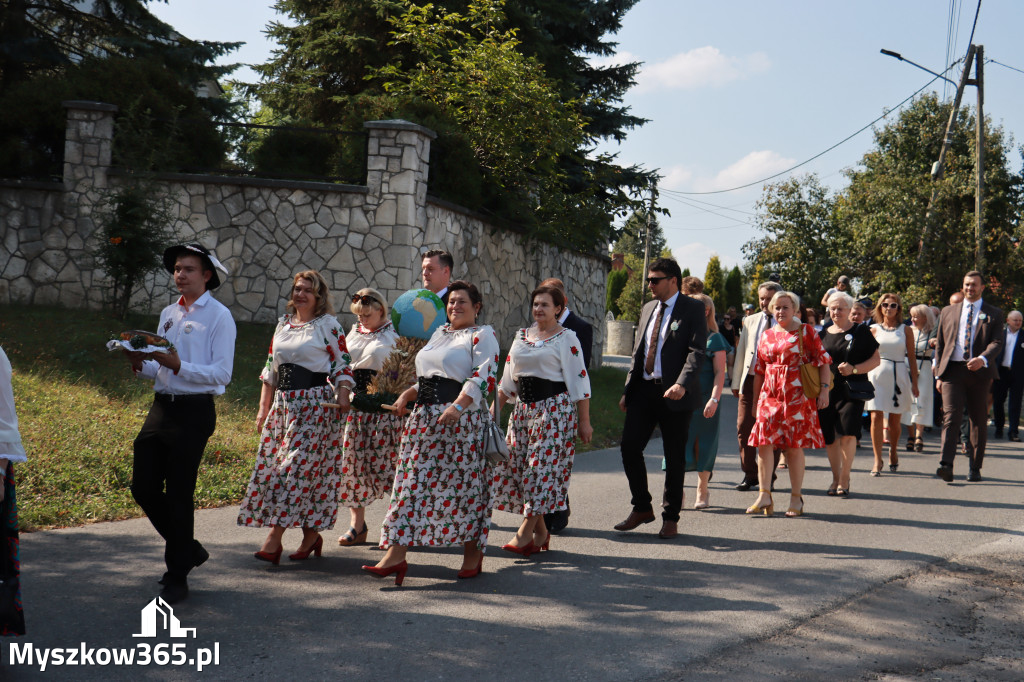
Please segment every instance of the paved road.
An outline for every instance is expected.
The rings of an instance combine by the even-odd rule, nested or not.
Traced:
[[[219,648],[219,664],[201,672],[179,667],[50,666],[43,674],[25,665],[10,665],[10,641],[2,642],[2,679],[326,679],[641,680],[762,679],[765,675],[795,679],[1024,679],[1019,635],[1024,608],[1022,447],[994,442],[986,459],[983,484],[965,484],[961,462],[953,485],[935,479],[937,438],[929,436],[924,454],[901,453],[900,473],[869,478],[870,454],[860,450],[849,500],[824,496],[830,477],[823,451],[810,453],[805,518],[751,518],[742,513],[755,495],[732,490],[740,475],[734,434],[735,400],[723,400],[722,448],[711,487],[711,510],[683,512],[681,537],[668,543],[657,538],[658,523],[624,534],[611,529],[630,509],[616,449],[578,456],[572,486],[573,515],[568,531],[552,539],[552,552],[525,561],[498,549],[518,524],[517,516],[497,512],[482,577],[457,581],[458,551],[413,551],[411,569],[402,589],[359,573],[359,566],[380,558],[375,547],[338,548],[332,531],[324,558],[274,567],[251,559],[263,532],[235,526],[235,508],[200,511],[196,532],[214,556],[192,575],[192,597],[174,610],[181,625],[198,631],[195,640],[140,639],[140,609],[157,593],[163,549],[145,519],[24,535],[23,580],[30,636],[17,642],[38,647],[132,647],[141,643],[186,642],[190,656],[196,647]],[[647,449],[652,488],[660,487],[660,441]],[[385,504],[370,508],[371,528],[379,523]],[[298,533],[286,534],[289,550],[297,545]],[[692,505],[694,477],[690,476],[686,496]],[[784,509],[788,496],[780,491],[776,499]]]

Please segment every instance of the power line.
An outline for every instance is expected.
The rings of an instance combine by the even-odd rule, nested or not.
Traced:
[[[1001,66],[1008,69],[1024,74],[1024,70],[1004,64],[1000,62],[993,59],[986,58],[985,61],[987,63],[993,63]]]
[[[845,138],[810,158],[784,170],[759,180],[735,187],[726,189],[700,192],[688,192],[676,191],[676,194],[685,195],[707,195],[725,193],[739,190],[754,186],[787,174],[817,159],[852,139],[882,120],[886,118],[926,89],[933,83],[958,64],[961,59],[951,65],[940,75],[932,79],[908,97],[882,115]]]
[[[735,208],[731,206],[723,206],[700,200],[690,198],[686,201],[690,201],[722,210],[732,211],[749,215],[756,215],[756,213]],[[678,194],[686,194],[673,190],[660,189],[660,192],[675,200],[686,202],[679,198],[671,195]],[[750,204],[749,200],[732,205],[732,206]],[[707,210],[700,207],[695,207],[704,210]]]
[[[973,44],[973,39],[978,19],[980,13],[980,9],[982,0],[978,0],[978,2],[969,40],[968,45]]]

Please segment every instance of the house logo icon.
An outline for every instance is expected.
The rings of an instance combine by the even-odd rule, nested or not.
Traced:
[[[132,636],[138,638],[149,638],[156,637],[158,632],[165,631],[173,638],[179,638],[196,637],[196,628],[185,628],[181,627],[179,620],[174,614],[173,608],[160,597],[156,597],[141,610],[141,632]]]

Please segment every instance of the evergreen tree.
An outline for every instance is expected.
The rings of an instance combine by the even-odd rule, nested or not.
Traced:
[[[607,279],[606,290],[606,309],[612,312],[613,316],[618,319],[621,313],[618,303],[618,299],[625,287],[629,279],[629,271],[625,268],[610,271]]]
[[[743,280],[741,271],[739,266],[734,266],[726,278],[725,283],[725,302],[726,308],[733,307],[740,311],[743,301]]]
[[[617,253],[631,254],[639,258],[642,265],[645,246],[644,241],[647,228],[647,209],[638,209],[628,218],[621,229],[617,240],[613,246],[613,251]],[[657,258],[666,248],[666,239],[656,215],[652,215],[650,227],[650,259]]]
[[[725,293],[725,282],[719,257],[714,254],[708,261],[704,278],[704,293],[713,299],[717,314],[719,314],[724,311]]]

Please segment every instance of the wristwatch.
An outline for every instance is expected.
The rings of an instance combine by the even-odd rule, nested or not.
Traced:
[[[715,403],[717,404],[719,403],[719,399],[717,398],[711,397],[710,400]]]
[[[852,373],[854,374],[858,374],[858,370],[856,366],[853,366],[853,370]]]

